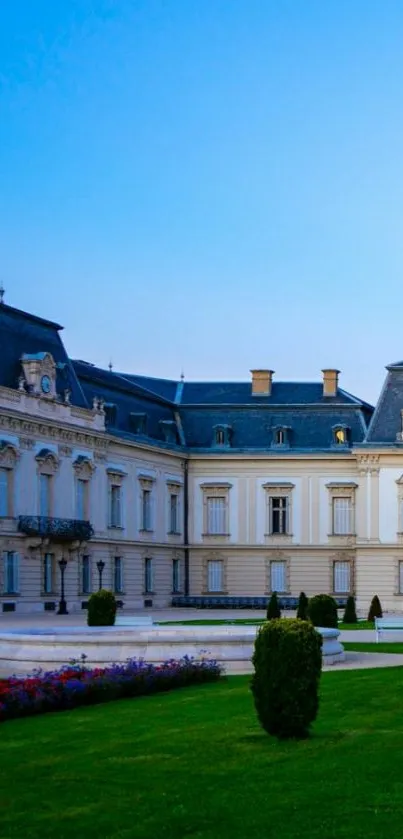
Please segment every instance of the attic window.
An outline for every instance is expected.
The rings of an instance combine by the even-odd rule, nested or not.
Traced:
[[[227,425],[220,424],[213,427],[213,446],[219,447],[221,448],[226,447],[230,447],[231,443],[232,430],[231,426]]]
[[[133,433],[147,435],[147,413],[138,413],[130,412],[129,419],[130,429]]]
[[[345,447],[349,445],[350,439],[350,428],[343,424],[339,424],[332,427],[333,437],[333,446],[341,447]]]
[[[289,438],[289,433],[291,429],[287,426],[275,426],[273,429],[272,446],[275,447],[282,448],[289,447],[290,443]]]
[[[110,403],[104,402],[105,419],[107,426],[115,426],[117,418],[117,407],[115,403]]]

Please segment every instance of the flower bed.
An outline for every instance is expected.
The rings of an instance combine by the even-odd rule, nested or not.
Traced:
[[[89,669],[81,664],[73,664],[56,671],[47,672],[37,671],[31,676],[21,678],[16,676],[0,681],[0,721],[50,711],[71,709],[81,705],[89,705],[124,698],[145,695],[204,682],[214,681],[220,678],[222,668],[214,661],[204,660],[197,662],[187,657],[178,661],[172,660],[156,666],[133,659],[124,664],[117,664],[102,668]]]

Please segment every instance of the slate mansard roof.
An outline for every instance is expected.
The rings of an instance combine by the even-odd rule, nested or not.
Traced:
[[[251,382],[184,382],[100,369],[88,362],[70,360],[60,337],[62,326],[16,309],[2,303],[0,307],[0,385],[16,388],[21,370],[21,359],[24,354],[51,353],[57,365],[57,393],[61,396],[67,387],[71,392],[71,403],[91,408],[94,398],[104,400],[108,432],[124,439],[145,440],[150,444],[173,448],[217,453],[218,449],[214,436],[214,426],[229,426],[228,451],[257,451],[278,453],[278,448],[273,449],[274,429],[279,426],[287,428],[288,440],[283,452],[335,450],[333,431],[339,424],[349,428],[349,445],[364,444],[373,412],[372,406],[339,388],[335,397],[323,396],[323,382],[281,382],[274,379],[270,396],[253,396]],[[403,407],[403,363],[400,372]],[[400,410],[394,406],[392,424]],[[370,428],[376,428],[376,411]],[[336,448],[346,451],[344,446]]]

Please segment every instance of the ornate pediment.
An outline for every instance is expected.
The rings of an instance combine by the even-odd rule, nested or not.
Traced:
[[[83,479],[90,479],[96,467],[91,458],[81,455],[79,455],[74,462],[73,465],[74,470],[77,476]]]
[[[55,452],[47,448],[42,448],[38,453],[35,458],[37,462],[41,472],[55,473],[59,467],[59,460]]]
[[[0,467],[5,468],[14,468],[17,460],[19,456],[19,453],[15,446],[8,441],[4,440],[0,440]]]

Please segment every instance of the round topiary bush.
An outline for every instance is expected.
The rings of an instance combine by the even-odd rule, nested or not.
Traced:
[[[347,600],[347,602],[343,618],[343,622],[349,624],[357,624],[358,620],[356,612],[355,600],[354,596],[350,595]]]
[[[310,622],[294,619],[287,620],[270,620],[262,625],[256,637],[253,659],[254,670],[251,685],[256,710],[261,725],[270,734],[280,739],[295,737],[302,738],[308,735],[310,726],[317,716],[319,703],[318,690],[322,664],[322,638]]]
[[[266,619],[269,620],[281,618],[281,611],[278,600],[276,592],[273,592],[270,598],[267,608]]]
[[[301,591],[299,598],[296,618],[303,620],[308,620],[308,599],[305,593]]]
[[[308,616],[314,626],[333,628],[337,628],[338,624],[337,606],[335,600],[330,595],[324,594],[320,594],[309,599],[308,608]]]
[[[383,613],[380,601],[378,595],[375,595],[372,599],[368,615],[368,621],[374,622],[375,618],[383,618]]]
[[[87,624],[90,626],[113,626],[115,622],[116,611],[117,607],[115,595],[110,590],[102,589],[90,596],[88,603]]]

